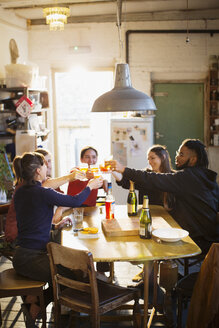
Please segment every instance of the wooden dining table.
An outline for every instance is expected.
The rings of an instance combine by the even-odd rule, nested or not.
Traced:
[[[98,227],[99,231],[95,238],[88,238],[75,234],[72,229],[62,229],[62,245],[72,248],[89,250],[93,255],[94,262],[116,262],[120,261],[127,262],[134,262],[144,264],[144,302],[143,327],[147,327],[148,315],[149,274],[154,261],[159,260],[169,260],[194,256],[201,253],[200,248],[194,243],[192,239],[188,236],[176,242],[166,242],[154,237],[150,239],[141,239],[138,234],[139,222],[139,216],[131,217],[127,216],[127,205],[116,205],[115,210],[115,221],[109,222],[105,219],[105,207],[91,207],[85,208],[84,212],[83,227]],[[153,223],[153,229],[162,228],[181,228],[171,216],[162,206],[150,205],[150,209]],[[73,210],[69,210],[64,214],[67,215]],[[110,229],[111,226],[116,228]]]

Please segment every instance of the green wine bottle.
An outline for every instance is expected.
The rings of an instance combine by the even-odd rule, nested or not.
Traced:
[[[144,195],[143,201],[143,205],[140,217],[140,229],[139,234],[140,232],[140,238],[146,239],[150,239],[151,238],[152,226],[152,219],[149,208],[149,200],[147,195]]]
[[[127,206],[128,214],[129,216],[133,216],[137,215],[137,199],[134,187],[134,184],[131,180],[130,182],[130,188],[127,201]]]

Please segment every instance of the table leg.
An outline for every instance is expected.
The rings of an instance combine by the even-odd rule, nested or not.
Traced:
[[[147,327],[148,317],[148,307],[149,289],[149,276],[153,265],[153,261],[147,261],[145,262],[144,263],[144,311],[143,322],[143,326],[144,328]]]

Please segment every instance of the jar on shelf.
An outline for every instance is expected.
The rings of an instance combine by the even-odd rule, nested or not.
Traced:
[[[211,91],[210,94],[210,100],[217,100],[218,95],[217,94],[217,90],[215,89]]]
[[[216,77],[211,77],[210,82],[211,87],[212,86],[216,86],[218,83],[218,79],[214,78]]]
[[[219,134],[214,134],[214,138],[213,143],[214,146],[219,146]]]
[[[218,68],[218,59],[216,55],[211,55],[209,59],[209,65],[211,70],[217,70]]]
[[[211,103],[210,111],[210,115],[217,115],[218,108],[217,107],[217,103],[213,103],[215,102]]]

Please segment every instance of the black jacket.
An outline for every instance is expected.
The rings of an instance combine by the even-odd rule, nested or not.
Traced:
[[[162,205],[163,207],[163,192],[156,190],[150,189],[150,186],[142,186],[142,184],[136,183],[134,184],[135,190],[139,190],[138,198],[138,202],[139,204],[143,204],[143,196],[146,195],[147,195],[149,199],[149,203],[153,205]],[[124,175],[121,181],[116,181],[116,183],[120,186],[125,189],[129,189],[130,187],[130,183],[129,179],[124,178]],[[143,172],[152,172],[151,170],[147,169]]]
[[[139,191],[138,196],[138,202],[139,204],[143,204],[143,196],[146,195],[147,195],[149,199],[149,203],[152,205],[159,205],[163,206],[164,204],[164,192],[157,190],[151,189],[150,186],[142,186],[142,184],[135,183],[135,190],[137,190]],[[130,181],[123,176],[122,180],[120,181],[116,181],[116,183],[120,186],[125,189],[129,189],[130,187]],[[169,193],[168,192],[167,199],[168,207],[171,208],[173,207],[174,199],[173,195]],[[152,170],[148,169],[146,169],[145,172],[153,172]]]
[[[172,173],[155,173],[126,168],[123,174],[124,179],[132,180],[136,184],[147,190],[149,189],[154,191],[159,190],[157,191],[172,193],[175,197],[175,203],[173,208],[170,212],[173,217],[179,224],[182,228],[188,230],[191,238],[203,238],[208,241],[219,241],[219,225],[216,218],[219,207],[219,187],[216,181],[216,173],[208,169],[200,167],[191,167]]]

